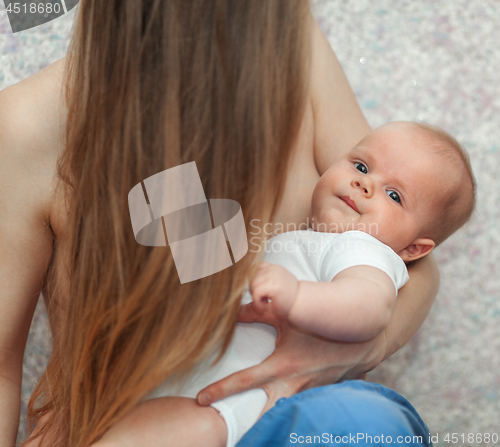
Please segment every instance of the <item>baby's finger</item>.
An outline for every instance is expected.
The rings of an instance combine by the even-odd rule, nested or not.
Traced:
[[[252,297],[254,302],[259,306],[264,306],[271,302],[275,295],[272,290],[271,291],[266,282],[263,284],[256,287],[252,290]]]
[[[274,264],[272,264],[268,262],[264,261],[259,264],[259,270],[262,269],[266,269],[273,265]]]
[[[260,286],[268,280],[267,275],[259,275],[250,282],[249,289],[251,293],[255,288]]]
[[[267,295],[263,294],[257,294],[253,296],[253,302],[257,309],[261,312],[263,312],[271,301],[271,300]]]

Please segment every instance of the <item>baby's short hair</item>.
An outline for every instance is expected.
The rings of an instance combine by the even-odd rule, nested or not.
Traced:
[[[427,229],[428,235],[424,235],[434,241],[436,246],[440,244],[461,227],[471,218],[475,207],[476,195],[476,183],[468,154],[461,144],[452,136],[447,132],[440,128],[426,123],[412,123],[420,130],[429,137],[429,147],[433,149],[439,155],[443,157],[451,164],[461,171],[461,180],[452,193],[444,196],[439,204],[439,210],[436,210],[434,218],[431,220]]]

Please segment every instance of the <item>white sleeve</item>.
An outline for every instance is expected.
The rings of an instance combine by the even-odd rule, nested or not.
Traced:
[[[342,271],[350,267],[366,265],[378,268],[387,274],[391,279],[397,292],[408,280],[409,278],[406,266],[403,260],[389,247],[368,234],[360,231],[349,231],[339,235],[326,246],[321,258],[320,265],[320,280],[326,282],[332,281],[335,276]]]

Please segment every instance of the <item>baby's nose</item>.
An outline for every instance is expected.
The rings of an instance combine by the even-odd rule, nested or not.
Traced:
[[[352,187],[356,188],[357,189],[361,189],[363,194],[368,198],[372,196],[373,192],[373,185],[369,178],[363,178],[361,179],[356,179],[351,182]]]

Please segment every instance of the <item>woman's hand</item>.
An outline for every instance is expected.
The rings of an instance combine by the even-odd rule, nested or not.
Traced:
[[[278,317],[268,307],[260,311],[253,302],[240,309],[239,322],[262,322],[275,326],[278,332],[275,352],[258,365],[235,373],[211,385],[200,392],[197,399],[200,405],[207,405],[226,397],[249,389],[262,388],[266,391],[269,399],[262,413],[273,407],[279,398],[288,397],[309,388],[326,385],[340,381],[359,378],[366,372],[376,367],[384,358],[386,351],[386,340],[385,331],[367,342],[335,342],[299,330],[288,323],[286,319]]]

